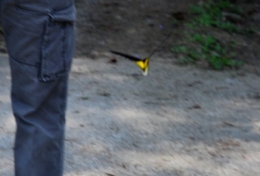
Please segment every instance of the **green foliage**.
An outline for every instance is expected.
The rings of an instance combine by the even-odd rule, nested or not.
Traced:
[[[237,25],[228,21],[224,21],[222,15],[223,11],[226,11],[238,14],[242,14],[243,10],[227,0],[214,1],[209,0],[209,1],[202,3],[199,5],[192,5],[190,8],[190,13],[193,15],[190,21],[187,25],[190,30],[189,31],[188,35],[186,35],[184,44],[176,45],[171,48],[172,53],[177,53],[182,56],[180,63],[183,64],[202,62],[206,63],[212,68],[217,70],[221,70],[226,67],[231,68],[238,68],[242,66],[243,62],[241,61],[235,60],[236,56],[234,52],[236,45],[234,42],[226,41],[222,41],[218,40],[216,36],[207,34],[207,30],[213,28],[218,28],[218,30],[230,33],[238,33],[249,34],[254,33],[255,29],[251,28],[244,30],[240,29]]]
[[[234,24],[227,21],[223,21],[222,18],[222,13],[224,10],[237,14],[242,14],[243,10],[240,8],[231,3],[230,1],[226,0],[221,0],[217,2],[211,1],[206,2],[208,3],[203,3],[200,5],[192,5],[190,8],[190,12],[195,16],[193,20],[190,22],[194,25],[203,26],[210,27],[208,26],[216,27],[231,33],[237,32],[244,32],[240,29]]]
[[[187,53],[188,49],[186,46],[183,46],[180,45],[172,47],[172,51],[174,52],[181,53]]]
[[[192,46],[188,47],[184,45],[177,45],[173,47],[172,48],[172,52],[177,53],[184,55],[184,59],[181,59],[181,64],[194,63],[198,61],[206,61],[213,69],[220,70],[226,67],[234,68],[238,68],[243,65],[241,61],[234,60],[230,58],[235,54],[231,52],[234,45],[230,44],[229,43],[228,47],[223,44],[219,41],[213,36],[212,35],[208,35],[194,34],[189,40],[192,42],[194,42]]]

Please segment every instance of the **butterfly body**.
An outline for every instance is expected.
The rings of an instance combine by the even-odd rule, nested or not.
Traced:
[[[147,58],[141,59],[134,56],[133,56],[119,52],[115,51],[109,51],[112,53],[126,58],[130,60],[135,62],[139,67],[142,71],[142,72],[145,77],[148,73],[149,67],[149,58]]]
[[[157,47],[157,48],[153,50],[151,54],[147,57],[143,59],[137,58],[137,57],[126,54],[120,52],[114,51],[109,51],[114,54],[119,55],[128,59],[135,62],[139,67],[142,71],[144,76],[146,76],[148,74],[149,66],[149,61],[152,56],[156,53],[163,43],[165,43],[167,39],[169,39],[171,35],[173,32],[172,30]]]

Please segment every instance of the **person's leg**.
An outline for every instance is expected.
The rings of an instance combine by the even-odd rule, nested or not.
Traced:
[[[1,16],[9,57],[10,64],[11,68],[12,84],[11,94],[13,110],[17,125],[14,154],[15,156],[15,176],[61,176],[63,168],[63,152],[66,100],[68,76],[71,64],[72,54],[74,47],[74,30],[73,23],[75,19],[75,9],[72,3],[64,4],[65,0],[55,0],[64,3],[57,8],[45,6],[44,8],[40,8],[41,3],[36,4],[37,0],[33,0],[32,6],[27,0],[15,1],[17,0],[6,0],[1,5]],[[46,0],[39,0],[45,3]],[[26,3],[18,4],[24,1]]]
[[[42,83],[34,80],[35,72],[31,67],[22,65],[11,59],[10,59],[12,74],[12,102],[14,114],[16,118],[17,126],[15,145],[15,176],[62,176],[63,154],[63,147],[64,125],[65,122],[64,115],[66,96],[67,76],[50,83]]]

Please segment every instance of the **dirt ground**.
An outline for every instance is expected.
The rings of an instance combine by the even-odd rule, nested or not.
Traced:
[[[218,72],[198,69],[193,67],[180,67],[172,64],[172,60],[154,61],[149,76],[143,77],[135,66],[129,66],[129,62],[124,60],[115,65],[103,61],[108,58],[102,58],[95,60],[80,58],[74,60],[71,76],[68,102],[67,119],[65,166],[65,176],[196,176],[245,176],[260,175],[260,122],[259,118],[260,108],[260,80],[257,74],[242,74],[236,71]],[[15,125],[10,106],[9,90],[10,76],[6,56],[1,56],[0,93],[0,103],[1,107],[0,120],[0,176],[13,176],[13,157],[12,153]]]
[[[186,11],[191,3],[198,1],[196,0],[175,0],[173,3],[172,0],[167,0],[159,1],[155,0],[143,1],[131,0],[121,1],[111,0],[107,1],[99,0],[91,0],[87,1],[79,0],[75,2],[78,9],[78,18],[77,25],[78,31],[77,36],[77,55],[83,55],[88,56],[91,58],[95,58],[104,52],[106,52],[111,49],[142,55],[142,54],[146,55],[152,51],[160,42],[163,38],[176,28],[173,24],[172,12],[177,11]],[[176,39],[176,36],[168,40],[163,47],[161,47],[160,53],[167,53]]]
[[[151,52],[172,29],[171,18],[171,11],[185,11],[190,3],[198,1],[184,0],[141,1],[131,0],[120,1],[110,0],[75,0],[78,8],[77,35],[77,50],[71,71],[67,115],[67,120],[65,166],[65,176],[255,176],[260,175],[260,78],[257,66],[259,56],[257,50],[251,53],[255,60],[254,65],[247,65],[239,70],[227,70],[220,72],[193,66],[187,66],[183,67],[176,65],[176,58],[168,51],[178,36],[174,34],[151,60],[149,76],[144,77],[133,63],[117,57],[117,63],[110,63],[111,58],[116,58],[107,51],[112,49],[140,55],[146,55]],[[10,72],[6,54],[0,54],[0,63],[0,176],[13,176],[13,145],[15,126],[10,104]],[[250,46],[259,47],[257,38],[252,41]],[[248,39],[243,41],[250,43]]]

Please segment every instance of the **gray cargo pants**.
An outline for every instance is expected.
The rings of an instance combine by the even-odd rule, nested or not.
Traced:
[[[75,9],[73,4],[73,0],[0,0],[1,10],[1,20],[9,56],[12,79],[11,97],[12,101],[12,106],[17,126],[15,140],[14,156],[15,158],[15,176],[61,176],[63,168],[64,131],[65,125],[65,115],[68,74],[70,69],[74,45],[74,33]]]

